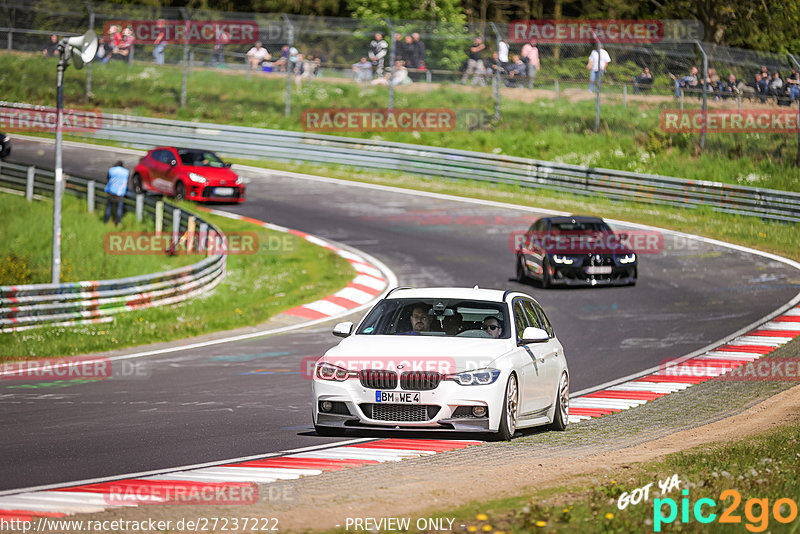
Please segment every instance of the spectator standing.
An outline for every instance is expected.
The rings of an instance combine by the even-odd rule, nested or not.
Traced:
[[[359,62],[352,65],[352,69],[355,74],[355,81],[361,83],[368,83],[372,78],[372,63],[368,62],[366,57],[362,57]]]
[[[383,39],[383,35],[380,33],[376,33],[374,38],[371,42],[369,48],[368,56],[374,70],[376,77],[381,78],[384,72],[385,57],[386,57],[388,49],[388,43]]]
[[[405,61],[406,59],[407,52],[405,49],[405,44],[401,34],[395,32],[394,37],[393,45],[395,50],[395,61]]]
[[[254,46],[246,53],[249,61],[251,70],[259,70],[263,62],[268,60],[271,58],[271,54],[263,47],[261,42],[256,42]]]
[[[534,39],[532,39],[522,47],[521,54],[521,58],[526,65],[528,81],[528,88],[533,88],[536,75],[540,68],[539,52]]]
[[[218,28],[216,34],[212,55],[212,66],[225,66],[224,51],[225,53],[225,46],[230,43],[230,36],[224,29]]]
[[[680,89],[687,89],[696,88],[699,82],[698,79],[698,68],[694,66],[690,68],[690,73],[686,76],[676,79],[675,76],[670,73],[670,77],[675,81],[675,98],[680,98]]]
[[[130,173],[123,165],[123,161],[117,161],[114,166],[109,169],[108,174],[108,182],[104,190],[108,194],[106,209],[104,219],[104,223],[108,222],[111,216],[112,210],[112,206],[116,203],[115,220],[115,224],[119,225],[122,219],[124,206],[123,202],[127,191],[128,180]]]
[[[755,77],[756,83],[756,92],[760,97],[760,103],[766,103],[766,98],[769,94],[769,78],[767,74],[766,77],[763,73],[766,67],[762,67],[762,71],[756,73]]]
[[[157,21],[155,33],[156,33],[156,37],[154,41],[154,47],[153,54],[156,64],[163,65],[164,63],[164,55],[167,44],[166,35],[166,24],[164,19],[158,19]]]
[[[498,43],[498,49],[497,54],[500,65],[504,71],[507,70],[507,66],[509,62],[509,45],[505,39],[501,39]]]
[[[467,68],[462,78],[462,85],[465,85],[469,76],[473,75],[471,85],[477,85],[485,86],[485,82],[484,77],[485,69],[482,57],[482,52],[485,48],[485,45],[480,37],[476,37],[468,52]]]
[[[600,44],[599,54],[597,49],[594,49],[591,53],[587,64],[587,68],[590,72],[590,80],[589,91],[594,93],[595,84],[599,75],[600,79],[605,73],[607,66],[612,60],[606,50]]]
[[[796,67],[794,67],[791,74],[786,78],[786,84],[788,88],[788,93],[790,98],[792,102],[800,97],[800,75]]]
[[[768,68],[764,65],[762,65],[759,72],[760,72],[763,81],[764,80],[769,80],[771,79],[771,75],[768,70]]]
[[[58,48],[58,44],[59,40],[57,34],[52,34],[50,37],[48,42],[42,51],[42,55],[46,57],[56,57],[59,55]]]
[[[425,63],[425,46],[418,33],[415,32],[410,35],[410,44],[407,37],[407,46],[409,48],[412,59],[413,68],[420,70],[426,68]],[[419,81],[423,76],[419,73],[414,73],[409,75],[416,81]]]
[[[413,39],[410,34],[404,37],[403,45],[404,51],[404,56],[405,66],[408,68],[417,68],[416,59],[414,53],[414,48]]]
[[[652,86],[653,81],[653,77],[648,67],[644,67],[642,73],[638,76],[633,78],[634,86],[634,94],[640,94],[641,91],[648,91]]]

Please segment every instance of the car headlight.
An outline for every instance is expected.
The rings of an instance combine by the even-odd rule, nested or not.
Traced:
[[[237,178],[235,182],[236,185],[241,185],[245,182],[244,181],[243,177],[239,176],[237,176]]]
[[[207,179],[203,176],[196,173],[190,172],[189,175],[190,180],[191,180],[198,183],[206,183]]]
[[[350,376],[350,372],[346,369],[327,363],[319,363],[316,368],[315,375],[322,380],[341,381],[345,380]]]
[[[498,378],[501,371],[496,369],[479,369],[481,370],[468,371],[452,375],[450,379],[463,386],[476,385],[486,385],[494,383]]]
[[[619,258],[619,263],[622,264],[627,264],[632,263],[636,261],[636,257],[635,253],[631,253],[623,256],[624,257]]]
[[[573,259],[563,255],[553,255],[553,260],[555,263],[569,265],[573,264],[574,260]]]

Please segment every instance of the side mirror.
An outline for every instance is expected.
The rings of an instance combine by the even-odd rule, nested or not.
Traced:
[[[177,164],[177,160],[173,159],[169,163],[171,167],[175,167]]]
[[[227,162],[225,163],[224,164],[225,168],[231,168],[232,164],[232,163]]]
[[[546,342],[550,339],[548,333],[544,330],[540,328],[530,327],[526,327],[523,332],[522,336],[521,343],[539,343]]]
[[[352,322],[342,322],[335,325],[332,332],[334,336],[344,338],[350,336],[352,332],[353,326],[354,326]]]

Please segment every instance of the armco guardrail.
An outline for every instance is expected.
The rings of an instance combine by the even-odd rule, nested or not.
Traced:
[[[189,146],[209,149],[233,156],[292,162],[331,163],[366,169],[376,169],[548,189],[578,194],[599,195],[609,198],[690,207],[708,206],[717,211],[788,222],[800,222],[800,194],[796,193],[614,170],[587,167],[461,150],[297,132],[180,121],[111,114],[103,114],[100,128],[90,134],[98,139],[116,141],[136,148],[150,148],[158,145]],[[20,106],[0,102],[0,106]]]
[[[213,247],[214,253],[194,264],[164,272],[119,279],[56,284],[38,284],[11,286],[0,286],[0,333],[44,326],[60,326],[111,321],[113,314],[155,306],[177,303],[214,288],[225,277],[226,255],[218,253],[221,247]],[[24,191],[29,195],[52,196],[54,188],[54,174],[50,171],[3,162],[0,166],[0,188]],[[207,235],[210,242],[214,243],[224,236],[216,227],[174,206],[170,206],[166,216],[172,219],[172,231],[185,232],[191,227],[200,227],[200,235]],[[68,175],[64,192],[85,197],[91,187],[91,180]],[[154,199],[140,196],[140,213],[155,216],[158,202]],[[130,193],[124,202],[135,211],[137,201],[135,196]],[[99,191],[98,196],[104,198],[105,194]]]

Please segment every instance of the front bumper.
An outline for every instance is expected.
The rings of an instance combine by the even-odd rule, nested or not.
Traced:
[[[551,284],[555,285],[574,286],[598,286],[629,285],[636,282],[637,276],[637,265],[613,266],[611,273],[603,274],[587,274],[584,267],[580,266],[554,265],[552,268],[552,274],[550,278]]]
[[[192,201],[209,202],[240,203],[245,200],[245,189],[244,185],[238,186],[212,186],[192,183],[188,186],[187,195],[187,199]],[[216,195],[214,190],[218,187],[230,187],[234,190],[232,195]]]
[[[442,381],[436,389],[420,392],[420,405],[413,405],[376,403],[376,389],[365,388],[356,377],[340,382],[314,379],[312,387],[313,393],[313,419],[316,426],[360,429],[405,430],[412,431],[427,430],[467,432],[496,432],[499,425],[507,373],[502,373],[493,384],[482,386],[463,386],[451,381]],[[347,408],[333,410],[337,413],[325,413],[320,410],[320,401],[331,401]],[[487,408],[487,416],[476,417],[469,413],[475,405]],[[398,388],[389,391],[405,392]]]

